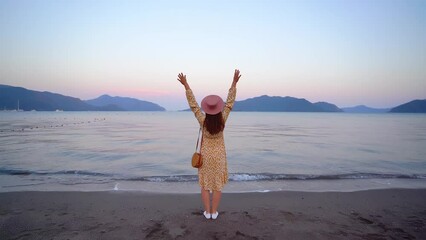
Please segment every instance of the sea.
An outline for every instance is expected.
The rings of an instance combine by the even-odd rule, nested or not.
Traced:
[[[195,149],[199,127],[193,112],[19,112],[1,111],[0,116],[0,192],[27,191],[138,191],[168,193],[199,193],[197,169],[192,168],[190,161]],[[426,188],[426,114],[395,114],[391,113],[371,114],[335,113],[241,112],[232,112],[225,127],[225,143],[227,151],[229,181],[223,192],[312,191],[316,192],[333,191],[346,192],[373,189],[400,188]]]

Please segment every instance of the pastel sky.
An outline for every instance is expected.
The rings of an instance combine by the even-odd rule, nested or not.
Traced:
[[[170,110],[183,109],[187,107],[183,88],[176,79],[179,72],[184,72],[198,100],[206,95],[215,94],[225,97],[232,80],[233,70],[238,67],[243,74],[238,88],[237,100],[263,95],[305,98],[311,102],[326,101],[344,107],[364,104],[373,107],[392,107],[412,100],[426,98],[426,0],[344,0],[324,1],[320,0],[274,1],[270,0],[200,1],[160,1],[54,0],[50,1],[38,0],[0,0],[0,83],[42,91],[49,91],[80,98],[84,100],[95,98],[103,94],[132,97],[155,102]]]

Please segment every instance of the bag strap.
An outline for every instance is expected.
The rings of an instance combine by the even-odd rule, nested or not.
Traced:
[[[201,150],[203,139],[203,135],[205,134],[201,134],[202,128],[203,127],[200,127],[198,136],[197,141],[195,152],[197,152],[199,142],[202,142],[200,144],[200,152],[201,154]],[[201,135],[201,141],[200,140],[200,133]],[[204,128],[204,123],[203,126]]]
[[[197,152],[198,148],[199,141],[200,139],[199,140],[201,132],[201,128],[200,126],[199,133],[197,139],[196,147],[195,152]]]

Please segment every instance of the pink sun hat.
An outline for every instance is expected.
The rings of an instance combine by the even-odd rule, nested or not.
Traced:
[[[219,113],[223,110],[224,106],[224,103],[221,97],[216,95],[210,95],[208,96],[207,96],[202,100],[201,105],[202,110],[207,114],[214,115]]]

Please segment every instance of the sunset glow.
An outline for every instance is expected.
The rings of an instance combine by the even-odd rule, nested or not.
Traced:
[[[214,93],[224,97],[231,83],[234,68],[239,68],[243,74],[238,89],[238,100],[262,95],[299,97],[313,102],[326,101],[344,107],[362,104],[374,107],[392,107],[411,100],[426,98],[426,1],[381,0],[377,1],[323,1],[319,0],[289,1],[88,1],[47,1],[1,0],[0,5],[0,83],[42,91],[49,91],[80,98],[84,100],[95,98],[103,94],[135,98],[156,102],[170,111],[187,108],[183,87],[176,80],[178,72],[184,72],[197,98]]]

